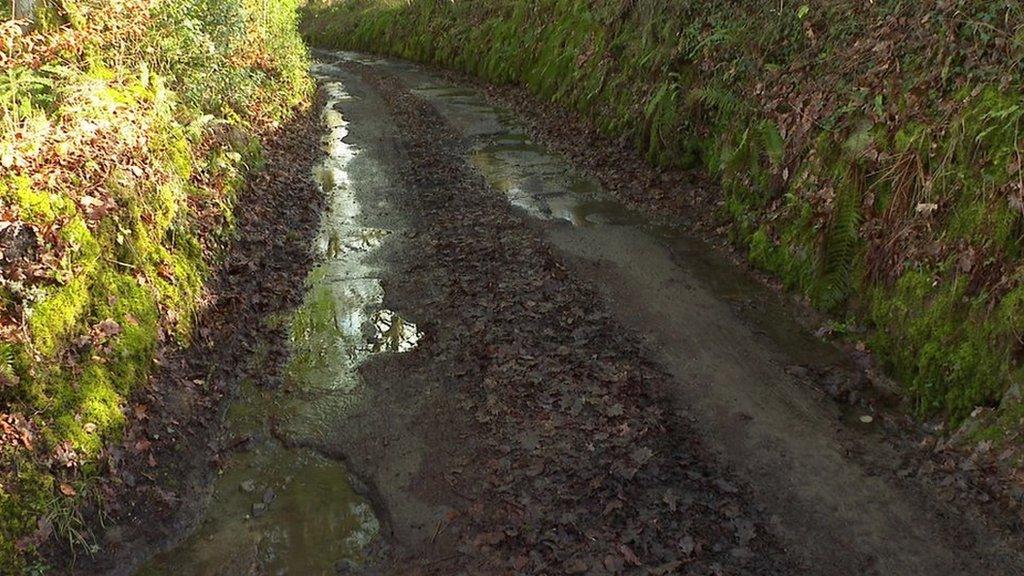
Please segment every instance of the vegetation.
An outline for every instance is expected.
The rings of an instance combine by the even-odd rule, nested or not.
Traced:
[[[172,338],[187,343],[211,263],[230,234],[234,196],[246,173],[260,164],[259,134],[274,128],[311,94],[306,51],[296,32],[295,4],[290,0],[54,0],[37,2],[33,22],[11,20],[9,5],[0,24],[0,379],[0,573],[22,573],[36,548],[52,532],[79,547],[91,544],[75,511],[91,496],[104,463],[103,448],[120,437],[128,394],[147,380],[158,343]]]
[[[1022,62],[1024,51],[1024,6],[1005,0],[952,0],[849,2],[830,0],[747,2],[736,0],[522,0],[450,1],[314,0],[305,7],[304,33],[313,44],[385,53],[462,70],[494,82],[524,84],[541,97],[564,104],[592,118],[606,133],[630,136],[651,162],[666,166],[701,166],[721,181],[723,215],[731,221],[734,241],[748,250],[750,259],[826,310],[876,327],[871,345],[902,380],[919,414],[961,421],[978,406],[996,406],[1022,374],[1024,174],[1021,170]]]

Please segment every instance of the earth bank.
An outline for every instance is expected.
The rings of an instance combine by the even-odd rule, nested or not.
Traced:
[[[3,104],[0,108],[0,435],[0,573],[45,572],[48,561],[36,554],[41,546],[63,548],[68,559],[91,554],[101,537],[90,520],[96,510],[117,510],[125,489],[118,448],[127,431],[177,412],[174,408],[145,412],[148,394],[207,396],[205,375],[149,381],[170,349],[202,345],[201,320],[215,295],[205,290],[243,221],[235,206],[247,179],[268,161],[261,148],[308,100],[313,86],[306,74],[307,52],[296,32],[295,4],[288,2],[142,0],[34,2],[33,21],[10,19],[11,2],[0,7],[0,63]],[[155,428],[130,454],[156,461],[148,448],[170,433]],[[33,3],[18,2],[19,17]]]

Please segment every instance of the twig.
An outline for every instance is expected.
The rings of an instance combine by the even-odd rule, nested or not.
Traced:
[[[438,522],[435,531],[430,539],[430,543],[433,544],[441,532],[447,527],[447,523],[446,523],[444,518],[438,519]]]

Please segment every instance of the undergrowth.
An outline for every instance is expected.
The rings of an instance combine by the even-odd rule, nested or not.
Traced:
[[[1024,55],[1024,10],[1018,2],[990,0],[844,2],[839,0],[744,2],[737,0],[490,0],[475,2],[356,0],[311,0],[304,8],[303,34],[315,45],[372,51],[459,69],[493,82],[524,84],[535,93],[585,114],[609,134],[629,136],[652,163],[670,167],[702,167],[721,181],[721,216],[731,221],[733,237],[757,265],[773,273],[828,312],[875,327],[871,345],[905,384],[907,395],[920,417],[943,416],[956,425],[980,406],[996,406],[1021,377],[1024,290],[1021,243],[1024,232],[1024,173],[1021,166],[1022,62]]]
[[[306,51],[296,31],[296,5],[290,0],[50,0],[37,2],[33,20],[0,22],[0,306],[0,574],[28,571],[35,548],[48,538],[63,538],[73,549],[88,552],[93,543],[76,511],[94,492],[95,478],[104,472],[104,448],[120,438],[130,393],[146,382],[158,343],[172,339],[186,345],[193,320],[199,312],[207,273],[230,234],[235,194],[247,174],[260,165],[259,136],[287,118],[310,95]]]

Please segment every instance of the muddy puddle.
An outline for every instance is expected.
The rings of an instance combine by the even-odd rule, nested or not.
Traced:
[[[325,157],[314,173],[329,202],[314,248],[320,260],[307,279],[307,292],[302,306],[289,317],[265,320],[288,331],[291,353],[282,387],[271,390],[244,383],[227,415],[227,452],[205,515],[195,532],[176,548],[158,557],[138,573],[144,576],[179,575],[328,575],[363,562],[381,528],[359,482],[350,476],[342,463],[300,446],[315,446],[332,423],[344,418],[362,399],[359,365],[373,354],[410,352],[422,335],[415,324],[382,307],[384,292],[371,255],[393,232],[363,225],[350,166],[361,150],[346,141],[347,123],[337,106],[349,97],[328,66],[318,65],[313,71],[323,84],[329,98],[322,116],[326,132],[323,142]]]

